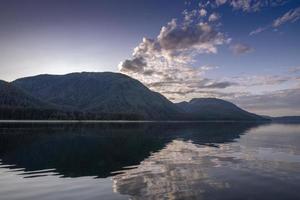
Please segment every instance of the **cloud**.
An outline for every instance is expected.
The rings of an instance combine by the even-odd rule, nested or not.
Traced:
[[[226,82],[215,82],[210,84],[203,88],[212,88],[216,89],[215,88],[219,89],[223,89],[228,87],[238,85],[237,83],[232,82],[228,82],[224,81]]]
[[[210,88],[199,88],[193,87],[195,88],[188,88],[190,89],[182,88],[174,88],[174,90],[167,90],[163,91],[163,93],[167,98],[178,102],[179,101],[188,100],[192,98],[200,98],[210,97],[226,99],[230,98],[234,98],[239,96],[249,94],[246,92],[223,92],[219,90],[213,90]]]
[[[124,72],[129,71],[137,72],[141,72],[144,71],[144,67],[146,67],[147,63],[145,61],[143,57],[136,57],[131,60],[125,60],[125,61],[120,63],[119,65],[119,69]]]
[[[184,15],[184,24],[188,25],[189,24],[193,23],[195,17],[197,17],[197,10],[193,9],[195,10],[190,11],[186,10],[184,10],[182,14]]]
[[[213,25],[208,24],[208,22],[199,21],[199,12],[189,11],[184,11],[183,15],[184,17],[182,22],[174,19],[162,27],[157,37],[153,39],[143,38],[142,42],[133,50],[132,58],[124,61],[119,64],[120,72],[125,73],[141,81],[153,90],[165,94],[168,92],[184,94],[194,90],[204,88],[208,89],[225,88],[232,86],[233,83],[207,79],[203,77],[204,73],[208,70],[216,69],[217,68],[209,65],[207,65],[200,67],[190,67],[194,62],[194,57],[199,54],[216,54],[219,46],[227,43],[227,38],[220,32],[215,29]]]
[[[239,76],[231,78],[230,80],[235,82],[239,83],[240,86],[244,86],[248,87],[253,86],[274,85],[276,85],[281,84],[288,81],[293,80],[293,77],[281,75],[256,75],[254,76]]]
[[[249,95],[249,93],[245,92],[224,92],[216,90],[194,89],[192,89],[188,91],[183,91],[181,92],[180,90],[174,91],[166,91],[165,94],[168,98],[177,102],[179,102],[185,100],[189,100],[192,98],[207,98],[205,97],[216,98],[227,99],[229,100],[234,99],[241,96]]]
[[[238,85],[237,84],[237,83],[229,81],[221,81],[205,78],[200,78],[196,76],[195,76],[188,79],[183,79],[179,80],[178,78],[174,79],[170,77],[159,81],[154,81],[149,84],[148,85],[149,88],[159,92],[165,95],[166,95],[167,98],[172,99],[182,99],[188,95],[196,95],[200,93],[202,94],[204,89],[205,90],[210,90],[212,91],[218,89],[223,89]]]
[[[251,0],[232,0],[230,3],[231,6],[235,9],[240,9],[244,11],[258,11],[262,6],[262,2],[261,0],[257,1]]]
[[[300,7],[293,9],[290,10],[282,16],[274,20],[272,24],[273,27],[276,28],[288,22],[293,22],[291,23],[298,21],[300,18]]]
[[[269,92],[259,95],[246,95],[242,96],[232,99],[233,102],[238,104],[240,106],[250,111],[262,114],[277,116],[286,115],[286,113],[289,113],[289,115],[300,115],[300,106],[299,102],[300,96],[300,88],[293,88],[295,89],[290,89],[274,91],[275,92]]]
[[[263,27],[260,27],[255,30],[252,31],[248,34],[251,35],[255,35],[267,30],[267,29],[272,28],[277,28],[284,24],[289,22],[292,23],[293,23],[299,20],[300,18],[300,7],[297,8],[293,9],[292,9],[287,12],[283,15],[274,20],[273,21],[272,23]]]
[[[256,12],[260,10],[264,7],[270,7],[279,6],[284,4],[290,0],[215,0],[211,2],[213,3],[211,4],[217,7],[228,4],[227,5],[231,6],[233,9],[237,10],[241,10],[245,12]]]
[[[238,43],[235,44],[230,46],[231,51],[236,55],[238,55],[248,53],[254,50],[253,49],[253,48],[246,44]]]
[[[200,69],[204,71],[210,71],[208,70],[218,69],[218,66],[208,65],[203,65],[205,66],[201,66]]]
[[[289,72],[292,73],[299,73],[300,71],[300,66],[295,66],[297,67],[293,67],[289,68]]]
[[[243,76],[233,77],[209,78],[205,77],[208,70],[218,70],[217,66],[209,65],[204,65],[195,67],[195,63],[196,56],[203,54],[217,54],[218,50],[221,45],[228,45],[235,55],[250,53],[254,49],[247,44],[237,43],[230,45],[231,40],[224,33],[220,32],[219,28],[213,20],[208,18],[214,14],[208,7],[212,4],[203,3],[198,10],[184,11],[182,20],[174,19],[161,28],[156,38],[144,38],[134,49],[131,58],[124,61],[119,64],[119,71],[139,80],[149,87],[150,89],[161,93],[171,100],[178,101],[198,97],[211,97],[222,98],[230,100],[237,98],[242,105],[249,106],[255,95],[251,94],[257,86],[272,87],[292,80],[291,76],[275,75]],[[229,0],[219,0],[217,5],[229,4],[233,2]],[[240,9],[245,9],[248,7],[238,7],[239,4],[234,4]],[[264,30],[257,30],[255,34]],[[254,6],[251,1],[250,7]]]
[[[211,22],[216,21],[220,18],[220,15],[219,14],[214,12],[215,13],[213,13],[210,15],[208,20]]]
[[[217,81],[210,79],[205,78],[205,79],[200,80],[196,81],[198,80],[188,81],[190,80],[184,81],[179,81],[173,80],[161,82],[154,82],[150,84],[149,83],[149,87],[154,87],[171,86],[175,84],[177,84],[179,85],[183,83],[185,85],[189,86],[189,89],[187,89],[186,93],[189,93],[190,89],[191,88],[202,89],[206,88],[219,89],[223,89],[228,87],[237,85],[237,83],[228,81]],[[183,90],[182,90],[180,91],[185,91]],[[194,90],[192,91],[197,91],[195,90]]]
[[[216,0],[215,2],[217,5],[218,6],[225,4],[227,1],[228,0]]]
[[[258,34],[266,30],[267,30],[268,26],[264,27],[260,27],[255,30],[250,32],[249,34],[250,36]]]
[[[157,42],[158,42],[162,50],[165,51],[171,55],[178,55],[178,53],[185,52],[191,50],[195,50],[201,53],[216,53],[217,51],[216,46],[224,43],[224,38],[222,34],[214,30],[210,25],[205,23],[201,24],[187,26],[181,26],[177,24],[176,20],[173,20],[167,24],[167,26],[162,27],[160,33],[157,38]]]
[[[202,17],[207,15],[207,11],[206,10],[202,8],[202,9],[199,10],[200,17],[201,15]]]

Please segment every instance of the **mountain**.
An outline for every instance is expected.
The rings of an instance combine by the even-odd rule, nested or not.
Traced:
[[[80,112],[74,112],[66,111],[62,110],[55,105],[44,101],[32,96],[32,95],[15,85],[11,83],[0,80],[0,119],[3,120],[25,120],[23,119],[34,120],[56,119],[61,120],[86,118],[85,114]]]
[[[284,122],[289,123],[296,122],[300,122],[300,116],[282,116],[280,117],[269,117],[272,121],[277,122]]]
[[[176,104],[182,111],[186,113],[186,119],[201,120],[255,120],[264,120],[266,119],[262,117],[252,113],[246,111],[240,108],[234,104],[230,102],[224,100],[213,98],[195,98],[188,102],[181,102]]]
[[[135,115],[137,119],[172,119],[178,113],[178,109],[175,105],[160,94],[152,91],[145,87],[142,83],[123,74],[110,72],[94,73],[84,72],[82,73],[75,73],[64,75],[40,75],[32,77],[22,78],[14,81],[12,84],[22,89],[31,95],[46,102],[56,105],[58,109],[69,111],[75,111],[87,113],[99,113],[107,115]]]
[[[0,107],[3,108],[10,108],[8,107],[16,108],[46,108],[50,106],[47,104],[31,96],[21,89],[17,87],[10,83],[0,80]]]
[[[47,119],[80,120],[194,120],[244,120],[248,121],[263,120],[267,119],[246,111],[229,102],[220,99],[208,98],[193,99],[189,102],[173,103],[160,94],[149,89],[137,80],[123,74],[108,72],[96,73],[84,72],[82,73],[74,73],[63,75],[40,75],[18,79],[10,83],[2,81],[0,81],[0,119]]]
[[[32,96],[21,89],[17,87],[10,83],[0,80],[0,118],[5,120],[12,119],[16,120],[19,119],[49,119],[53,118],[58,119],[63,119],[59,116],[63,113],[58,110],[52,105],[44,102]]]

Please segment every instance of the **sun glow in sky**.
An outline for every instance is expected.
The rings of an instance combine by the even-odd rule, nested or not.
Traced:
[[[294,0],[153,0],[146,1],[136,0],[71,0],[46,0],[42,1],[34,0],[23,1],[13,0],[2,0],[0,6],[0,79],[10,81],[20,77],[46,73],[53,74],[63,74],[78,71],[110,71],[121,72],[138,79],[153,90],[160,92],[171,100],[176,102],[197,97],[216,97],[230,100],[246,109],[260,114],[277,115],[300,115],[300,5],[300,1]]]

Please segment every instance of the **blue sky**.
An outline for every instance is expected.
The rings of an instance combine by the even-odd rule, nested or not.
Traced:
[[[121,0],[54,0],[34,1],[2,0],[0,6],[0,79],[8,81],[21,77],[47,73],[52,74],[63,74],[78,71],[108,71],[121,72],[138,79],[153,90],[160,92],[174,102],[200,97],[216,97],[230,100],[248,110],[262,114],[275,115],[300,115],[300,39],[300,1],[296,0],[191,0]]]
[[[0,5],[0,22],[1,26],[0,39],[1,44],[0,49],[1,55],[0,60],[1,78],[7,80],[12,80],[19,77],[41,73],[66,73],[74,71],[118,71],[117,65],[121,61],[131,55],[131,51],[141,40],[143,36],[155,36],[163,25],[184,9],[184,3],[181,1],[173,1],[177,3],[169,5],[167,1],[162,1],[166,4],[161,4],[160,1],[142,1],[138,0],[132,1],[103,0],[69,1],[60,0],[42,1],[35,1],[29,0],[25,2],[10,0],[3,0]],[[162,7],[170,7],[166,13]]]

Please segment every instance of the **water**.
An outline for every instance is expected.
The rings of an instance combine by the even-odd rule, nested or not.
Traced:
[[[300,199],[300,125],[294,124],[263,124],[241,123],[143,123],[61,124],[57,123],[45,124],[41,123],[35,124],[9,124],[1,123],[0,128],[0,200],[39,200],[44,199],[49,200],[122,199],[254,199],[284,199]]]

